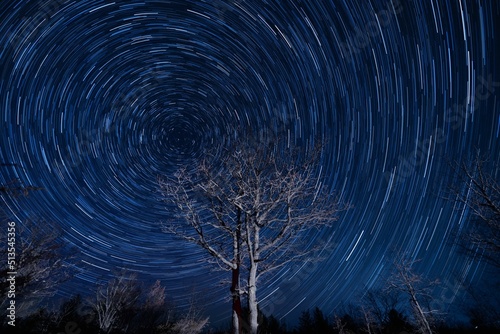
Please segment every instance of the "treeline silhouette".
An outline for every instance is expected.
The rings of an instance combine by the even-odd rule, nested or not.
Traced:
[[[62,303],[59,308],[52,310],[41,308],[27,316],[16,319],[15,326],[11,326],[4,321],[0,333],[39,334],[83,334],[87,333],[126,334],[193,334],[200,333],[221,334],[232,333],[229,323],[227,328],[211,329],[208,325],[208,319],[199,312],[202,308],[193,305],[187,310],[176,310],[170,306],[151,303],[146,293],[134,303],[118,305],[115,309],[117,316],[110,327],[103,329],[95,303],[76,295]],[[328,316],[317,307],[311,310],[303,311],[298,319],[297,325],[291,326],[271,315],[267,316],[259,311],[259,334],[380,334],[399,334],[422,333],[421,329],[416,327],[404,313],[395,309],[388,310],[386,314],[382,314],[382,321],[371,319],[351,308],[351,313],[345,313],[340,316]],[[450,334],[483,333],[499,333],[500,327],[490,324],[481,323],[480,315],[474,316],[474,312],[470,312],[470,324],[447,324],[443,322],[435,325],[432,333]],[[246,308],[243,312],[244,317],[249,316]]]

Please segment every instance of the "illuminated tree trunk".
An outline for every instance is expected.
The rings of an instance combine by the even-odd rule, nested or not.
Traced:
[[[249,273],[248,285],[248,302],[249,310],[250,314],[249,315],[250,319],[249,319],[251,331],[251,334],[257,334],[258,324],[258,312],[256,292],[256,285],[257,267],[256,263],[251,266]]]
[[[242,315],[240,283],[240,275],[241,255],[240,251],[241,239],[241,228],[242,224],[241,219],[241,210],[237,208],[237,227],[236,232],[234,236],[233,243],[233,250],[235,258],[234,259],[236,267],[232,269],[232,282],[230,291],[232,296],[232,329],[233,334],[240,334],[242,331]]]
[[[409,290],[411,295],[411,303],[413,304],[414,312],[418,320],[419,324],[419,329],[422,333],[433,334],[432,330],[428,321],[426,313],[422,308],[419,303],[415,292],[412,286],[409,286]]]
[[[239,268],[237,268],[232,270],[232,284],[231,288],[232,300],[232,320],[233,334],[237,334],[241,333],[241,320],[242,310],[240,297],[239,286]]]
[[[258,308],[256,292],[257,286],[257,281],[258,263],[260,256],[259,243],[259,239],[260,229],[257,224],[252,224],[251,229],[247,222],[247,241],[249,256],[250,264],[248,280],[248,305],[249,311],[250,333],[253,334],[257,334],[258,328]]]

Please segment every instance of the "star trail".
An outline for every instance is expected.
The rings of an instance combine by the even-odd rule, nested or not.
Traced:
[[[332,227],[307,234],[308,243],[326,242],[321,263],[292,264],[273,273],[257,291],[261,309],[282,319],[295,319],[301,310],[317,306],[328,312],[363,295],[363,291],[384,285],[394,254],[404,254],[419,261],[415,268],[425,276],[443,282],[435,292],[435,306],[446,313],[465,293],[462,282],[477,282],[487,273],[485,262],[460,256],[453,242],[468,225],[469,210],[444,198],[457,178],[447,162],[473,159],[478,151],[496,165],[500,162],[500,73],[499,62],[500,7],[497,1],[439,0],[299,1],[209,0],[106,1],[84,0],[2,1],[0,8],[0,100],[2,139],[0,145],[0,162],[13,165],[2,166],[1,183],[15,179],[44,189],[22,200],[1,196],[11,216],[18,221],[34,216],[55,222],[63,229],[62,240],[78,250],[79,274],[59,291],[63,295],[88,291],[95,281],[110,276],[117,267],[138,272],[144,280],[160,279],[167,288],[167,296],[180,305],[186,304],[193,290],[202,294],[213,324],[222,325],[229,321],[228,288],[219,284],[225,273],[211,271],[203,251],[162,232],[160,224],[173,214],[160,199],[157,177],[170,175],[180,167],[191,166],[209,149],[221,150],[245,128],[264,138],[279,132],[293,144],[304,148],[323,141],[320,169],[324,186],[352,205]]]

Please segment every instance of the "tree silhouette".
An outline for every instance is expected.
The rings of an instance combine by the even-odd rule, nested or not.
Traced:
[[[306,334],[312,334],[314,333],[313,328],[313,320],[312,318],[309,310],[307,310],[302,312],[299,318],[298,331],[299,333]]]

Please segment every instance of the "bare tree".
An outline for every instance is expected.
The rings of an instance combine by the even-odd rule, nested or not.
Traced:
[[[320,176],[316,173],[321,169],[319,165],[319,148],[309,154],[291,148],[279,141],[266,145],[249,140],[239,141],[222,155],[211,155],[200,162],[192,176],[185,171],[178,172],[175,179],[160,180],[160,186],[166,199],[171,201],[180,209],[181,215],[176,217],[188,222],[182,226],[192,229],[191,233],[174,225],[169,225],[168,231],[202,247],[225,268],[233,270],[233,275],[239,276],[239,270],[244,267],[248,275],[245,288],[233,283],[238,289],[237,295],[246,294],[248,300],[250,333],[255,334],[258,328],[257,285],[262,276],[293,261],[305,261],[314,252],[325,245],[309,248],[301,241],[304,234],[311,230],[329,226],[338,219],[338,212],[347,208],[322,187]]]
[[[43,299],[54,295],[57,289],[57,285],[67,280],[72,276],[74,268],[71,262],[73,250],[66,248],[60,237],[60,232],[54,224],[41,220],[26,220],[22,225],[5,219],[5,224],[16,230],[14,244],[15,253],[14,262],[4,262],[0,269],[0,276],[5,277],[0,284],[0,293],[6,296],[10,288],[10,277],[9,272],[15,272],[15,290],[17,314],[21,316],[30,314]],[[6,246],[9,238],[7,233],[1,233],[0,241]],[[3,248],[0,253],[5,253],[6,260],[8,248]],[[8,231],[5,226],[2,231]],[[7,300],[2,301],[2,306]]]
[[[217,187],[219,180],[212,175],[212,171],[206,168],[206,164],[201,164],[197,171],[192,175],[185,170],[180,170],[170,179],[158,179],[164,199],[177,207],[178,211],[174,218],[187,223],[181,225],[172,223],[164,225],[164,230],[177,236],[188,242],[194,243],[206,250],[213,260],[221,269],[231,271],[231,284],[230,289],[232,300],[232,325],[234,333],[240,333],[243,325],[241,299],[240,278],[243,224],[241,217],[241,210],[228,204],[224,193]]]
[[[123,273],[117,275],[114,279],[102,284],[97,287],[96,295],[95,299],[90,302],[97,315],[97,319],[100,331],[103,333],[108,333],[118,325],[120,318],[126,310],[132,308],[136,302],[140,294],[140,289],[137,283],[137,274],[132,274]]]
[[[337,330],[339,334],[351,334],[352,332],[347,328],[347,324],[342,317],[335,315],[334,318],[334,322],[333,326],[335,330]]]
[[[161,285],[160,280],[157,280],[149,289],[146,294],[144,304],[135,312],[135,328],[131,332],[151,333],[161,326],[167,326],[164,324],[170,324],[173,316],[173,308],[169,307],[166,302],[165,287]]]
[[[464,186],[462,189],[455,186],[451,188],[454,194],[453,199],[466,206],[472,214],[471,227],[463,236],[461,246],[465,249],[474,253],[477,248],[481,250],[485,259],[498,268],[500,268],[500,184],[498,183],[496,174],[488,171],[488,161],[481,158],[478,154],[472,163],[468,163],[456,164],[452,166],[458,174],[460,181],[460,186]],[[490,169],[494,172],[494,167]]]
[[[388,289],[392,289],[403,292],[408,296],[412,313],[416,323],[416,327],[419,333],[426,334],[433,334],[432,326],[434,319],[434,315],[438,312],[425,306],[427,301],[430,299],[430,287],[437,284],[437,281],[427,283],[421,275],[415,274],[412,268],[415,261],[402,257],[394,262],[395,272],[388,282]]]
[[[39,219],[27,219],[21,223],[10,220],[3,207],[0,210],[0,219],[5,226],[0,234],[0,242],[9,247],[3,247],[0,252],[6,260],[0,267],[0,276],[7,278],[0,283],[0,293],[6,295],[10,288],[11,279],[15,280],[15,290],[17,310],[17,315],[22,316],[30,314],[42,299],[55,295],[57,285],[68,279],[72,276],[74,267],[71,262],[74,249],[67,248],[60,238],[61,233],[55,224]],[[23,197],[28,197],[31,192],[44,189],[36,186],[26,185],[18,179],[14,179],[6,184],[0,185],[0,199],[4,205],[7,198],[13,198],[17,201],[21,201]],[[17,163],[0,163],[0,167],[6,167],[11,166],[20,167]],[[1,307],[9,300],[5,299],[0,303]],[[14,276],[7,274],[15,272]]]
[[[151,287],[148,293],[147,292],[147,297],[145,307],[149,309],[158,309],[164,306],[165,302],[165,287],[162,286],[160,280],[157,280]]]
[[[201,312],[196,306],[194,300],[193,300],[188,311],[179,319],[174,323],[171,332],[177,334],[195,334],[200,333],[207,326],[209,322],[209,318],[202,316]]]
[[[241,145],[243,146],[233,151],[229,157],[227,174],[231,176],[228,183],[236,186],[231,200],[232,204],[243,212],[245,231],[243,236],[248,258],[248,273],[247,286],[251,333],[256,334],[258,329],[257,284],[262,276],[293,261],[303,261],[308,259],[310,255],[324,245],[308,248],[299,240],[310,230],[329,226],[338,219],[338,212],[343,209],[336,198],[334,198],[321,187],[321,181],[316,175],[318,161],[316,156],[304,163],[297,163],[298,153],[292,150],[256,147]]]
[[[173,307],[162,307],[168,310],[166,316],[160,324],[155,326],[154,330],[144,331],[145,330],[140,331],[141,333],[152,332],[160,334],[195,334],[200,333],[209,325],[209,317],[203,316],[203,311],[199,306],[199,297],[193,294],[190,298],[189,303],[189,307],[186,309],[175,311]],[[139,320],[144,321],[143,316]],[[152,292],[155,290],[153,286]]]
[[[361,306],[362,316],[363,314],[364,323],[366,326],[366,331],[368,334],[372,334],[374,333],[373,326],[374,328],[374,323],[373,316],[371,311],[366,309],[365,307]]]

